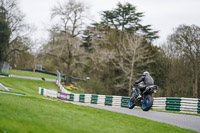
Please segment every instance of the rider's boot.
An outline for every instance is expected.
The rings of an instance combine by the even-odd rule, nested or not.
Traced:
[[[142,97],[140,93],[137,98],[138,99],[140,99]]]
[[[138,97],[135,99],[140,99],[142,97],[141,94],[141,90],[138,88],[137,87]]]

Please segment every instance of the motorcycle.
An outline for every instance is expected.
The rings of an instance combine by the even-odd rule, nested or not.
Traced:
[[[135,106],[139,106],[141,107],[143,111],[147,111],[152,107],[153,103],[153,99],[152,94],[157,92],[158,90],[158,86],[156,85],[152,85],[147,87],[143,90],[141,90],[141,96],[142,96],[141,98],[137,98],[139,94],[136,89],[136,87],[139,87],[136,85],[135,84],[132,88],[132,93],[131,93],[132,95],[129,100],[128,105],[129,109],[133,109]]]

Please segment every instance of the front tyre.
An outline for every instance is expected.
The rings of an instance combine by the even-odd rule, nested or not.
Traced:
[[[147,111],[152,107],[153,103],[153,99],[152,95],[147,95],[144,100],[144,102],[141,107],[143,111]]]
[[[129,109],[133,109],[135,105],[135,103],[133,97],[131,97],[128,103],[128,105]]]

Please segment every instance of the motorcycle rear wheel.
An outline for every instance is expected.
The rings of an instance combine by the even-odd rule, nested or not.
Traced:
[[[141,107],[143,111],[147,111],[152,107],[153,103],[153,99],[152,95],[148,95],[144,98],[144,102]]]

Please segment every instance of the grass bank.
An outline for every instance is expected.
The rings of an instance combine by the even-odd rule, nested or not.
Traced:
[[[35,96],[41,96],[38,93],[39,86],[40,87],[42,87],[48,89],[54,90],[58,90],[56,84],[53,82],[41,81],[37,80],[23,79],[17,78],[1,77],[0,79],[0,83],[1,83],[5,86],[9,88],[13,88],[9,90],[12,92],[15,92],[28,95]]]
[[[56,79],[56,76],[51,75],[37,72],[24,71],[20,70],[10,69],[9,71],[11,72],[8,72],[12,75],[24,76],[33,77],[43,77],[49,79]]]
[[[180,133],[185,132],[190,133],[195,132],[190,130],[180,128],[166,124],[152,121],[146,119],[119,113],[112,112],[94,108],[82,106],[74,105],[70,103],[65,103],[61,101],[51,101],[33,97],[29,96],[18,96],[7,94],[0,94],[0,132],[13,133],[30,133],[34,132],[39,133],[67,133],[65,132],[74,133],[121,133],[130,133],[134,132],[139,133],[158,133],[156,132]]]

